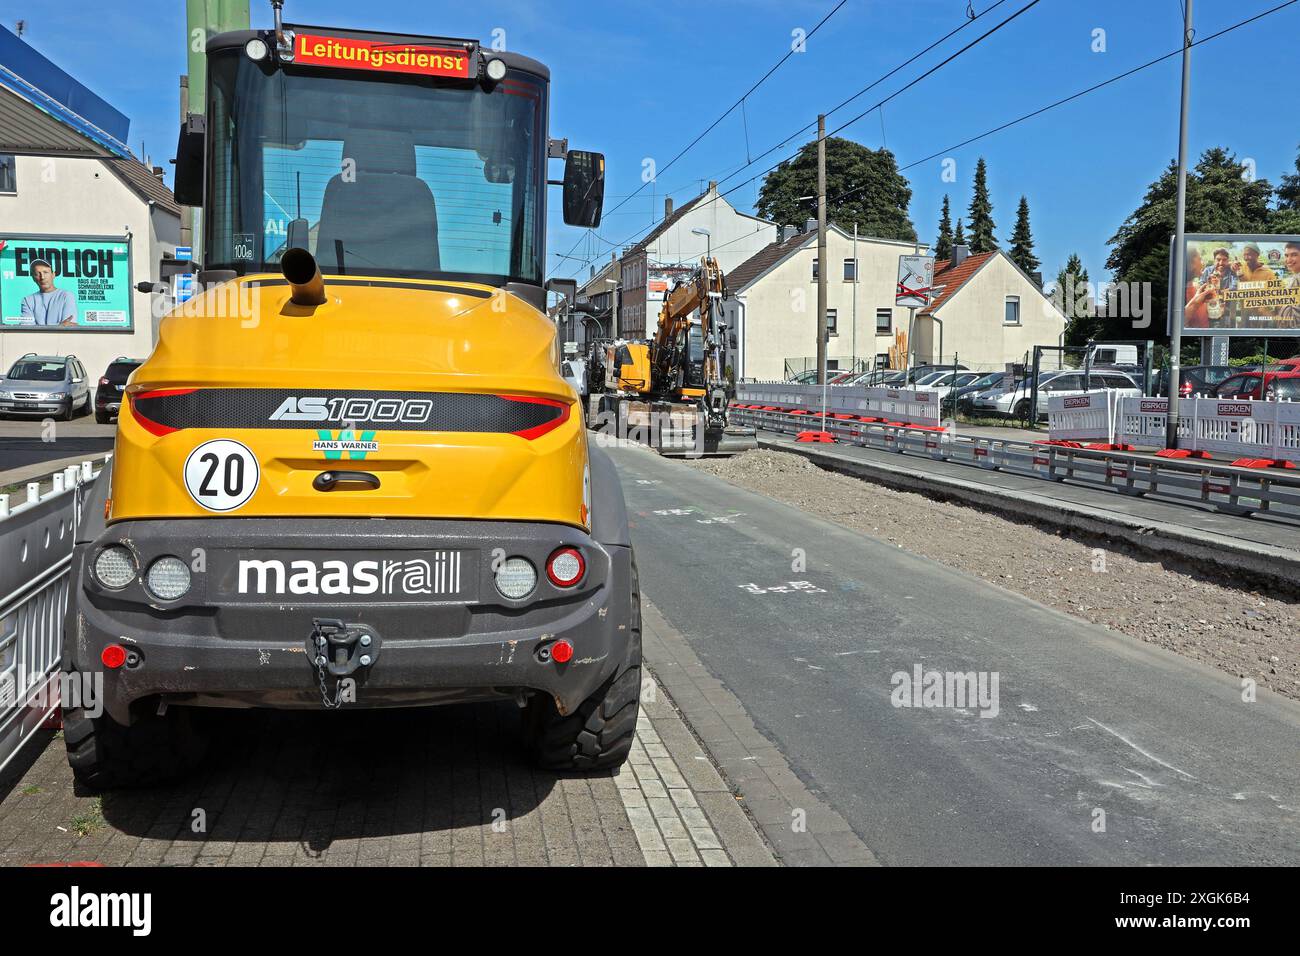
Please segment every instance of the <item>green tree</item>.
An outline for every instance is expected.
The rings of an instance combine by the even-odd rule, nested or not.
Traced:
[[[1278,210],[1300,210],[1300,155],[1298,155],[1295,164],[1296,172],[1284,174],[1281,178],[1281,182],[1276,191]]]
[[[962,220],[959,218],[956,225],[953,240],[954,246],[967,244],[964,234],[964,229]]]
[[[949,195],[944,195],[938,234],[933,251],[938,260],[945,260],[951,258],[953,242],[953,232],[950,211],[950,204]]]
[[[1097,337],[1099,321],[1094,314],[1094,304],[1091,294],[1088,273],[1077,254],[1070,254],[1066,263],[1058,272],[1052,295],[1053,301],[1067,317],[1065,333],[1065,345],[1086,345],[1089,340]]]
[[[989,196],[987,182],[987,171],[985,161],[981,156],[977,162],[975,174],[972,200],[968,210],[970,221],[970,247],[972,253],[992,252],[998,248],[995,236],[995,226],[992,216],[992,204]]]
[[[1013,231],[1011,248],[1007,255],[1024,271],[1032,275],[1039,267],[1040,261],[1034,254],[1034,245],[1029,222],[1029,208],[1026,197],[1022,195],[1020,199],[1015,227]]]
[[[867,236],[915,242],[917,235],[908,213],[911,191],[908,181],[898,171],[894,155],[885,149],[872,150],[858,143],[838,137],[829,137],[826,142],[828,220],[850,230],[856,222],[860,233]],[[761,217],[780,223],[798,224],[815,215],[816,204],[799,198],[817,194],[817,145],[815,141],[804,146],[796,156],[773,169],[765,178],[758,197],[757,212]]]
[[[1148,284],[1152,322],[1150,328],[1137,330],[1158,339],[1166,339],[1170,254],[1170,238],[1175,230],[1176,210],[1177,166],[1173,161],[1148,188],[1142,202],[1107,242],[1113,247],[1105,263],[1118,283]],[[1272,215],[1268,205],[1274,189],[1267,179],[1246,179],[1247,167],[1226,149],[1216,147],[1206,150],[1187,176],[1186,229],[1188,233],[1255,233],[1268,231]],[[1103,333],[1107,337],[1132,338],[1135,330],[1131,317],[1109,318]]]

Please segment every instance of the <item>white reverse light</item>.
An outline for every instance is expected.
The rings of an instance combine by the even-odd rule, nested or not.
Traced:
[[[154,561],[150,566],[146,575],[146,585],[153,595],[163,600],[174,600],[180,598],[189,591],[191,584],[191,576],[188,566],[181,559],[174,556],[163,556]]]
[[[530,594],[536,585],[537,577],[536,569],[527,559],[520,557],[511,557],[502,563],[495,573],[496,586],[502,595],[511,599],[520,599]]]
[[[117,545],[111,545],[101,550],[95,560],[94,570],[96,579],[106,587],[117,589],[124,587],[136,577],[136,567],[133,555],[127,548]]]

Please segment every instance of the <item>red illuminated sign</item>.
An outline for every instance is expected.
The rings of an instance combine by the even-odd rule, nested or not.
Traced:
[[[308,34],[297,34],[294,45],[295,62],[301,65],[462,78],[470,78],[470,53],[464,48],[450,48],[410,43],[369,40]]]

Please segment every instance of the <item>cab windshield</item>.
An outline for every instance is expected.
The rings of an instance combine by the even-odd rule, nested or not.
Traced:
[[[545,151],[545,82],[514,70],[490,92],[480,86],[418,77],[276,69],[233,52],[211,57],[208,135],[213,144],[206,201],[206,268],[248,273],[278,270],[278,260],[291,241],[312,251],[324,274],[466,279],[500,285],[508,281],[541,284]]]

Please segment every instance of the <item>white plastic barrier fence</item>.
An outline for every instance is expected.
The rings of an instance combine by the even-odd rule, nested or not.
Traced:
[[[1116,431],[1117,392],[1110,390],[1100,390],[1084,394],[1065,396],[1048,396],[1049,441],[1113,442]]]
[[[827,415],[842,414],[880,418],[912,424],[938,427],[940,423],[940,396],[938,392],[870,387],[827,386],[824,391]],[[777,409],[804,409],[820,415],[823,401],[823,387],[815,385],[796,385],[781,383],[746,383],[738,386],[736,401],[745,404],[773,407]]]
[[[1120,400],[1118,416],[1117,442],[1140,447],[1165,448],[1167,432],[1168,398],[1125,397]],[[1180,415],[1179,426],[1180,444],[1187,442],[1192,434],[1191,419]],[[1191,403],[1191,399],[1182,399],[1182,406],[1185,410]]]
[[[1179,447],[1238,459],[1245,458],[1300,461],[1300,403],[1290,402],[1198,398],[1179,401]],[[1141,447],[1164,447],[1168,405],[1167,399],[1127,398],[1121,401],[1119,441]]]

